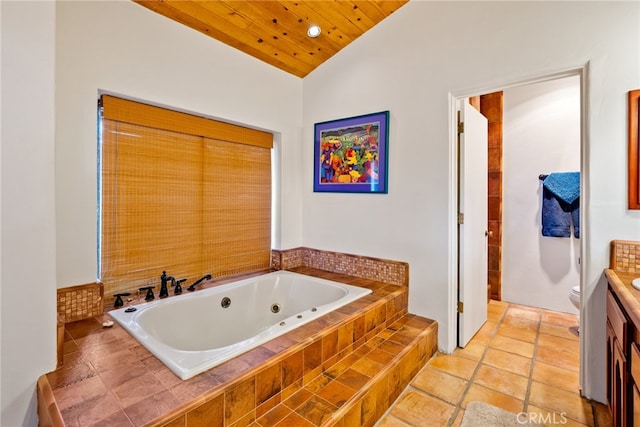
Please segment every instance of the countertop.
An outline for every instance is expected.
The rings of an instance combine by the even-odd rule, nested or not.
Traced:
[[[636,272],[632,273],[616,271],[611,269],[605,269],[604,271],[609,284],[612,288],[630,319],[636,326],[640,327],[640,290],[635,289],[631,284],[633,279],[640,277],[640,273]]]

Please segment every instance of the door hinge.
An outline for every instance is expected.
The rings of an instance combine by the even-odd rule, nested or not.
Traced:
[[[464,306],[463,302],[459,301],[458,300],[457,307],[457,312],[459,313],[463,313],[464,311]]]
[[[464,133],[464,122],[458,121],[457,130],[458,134],[460,134]]]
[[[457,220],[459,225],[465,224],[464,223],[464,214],[462,213],[458,213],[458,217]]]

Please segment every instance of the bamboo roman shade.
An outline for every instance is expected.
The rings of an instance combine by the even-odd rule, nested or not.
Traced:
[[[101,182],[100,220],[101,224],[100,259],[100,280],[104,283],[105,295],[134,290],[143,285],[157,285],[163,270],[177,279],[188,278],[187,285],[208,273],[216,277],[264,269],[270,266],[271,220],[271,158],[272,134],[105,95],[102,99]]]

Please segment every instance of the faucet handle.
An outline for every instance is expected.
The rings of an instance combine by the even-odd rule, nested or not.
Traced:
[[[115,299],[114,306],[116,308],[121,307],[125,304],[124,303],[122,299],[123,296],[129,296],[132,294],[129,292],[126,292],[122,293],[114,294]]]
[[[182,293],[182,289],[181,284],[187,280],[188,279],[185,278],[172,282],[172,286],[175,286],[174,293],[175,294],[180,294]]]
[[[139,291],[147,291],[145,298],[145,301],[150,301],[155,299],[155,294],[154,296],[153,290],[155,286],[151,285],[147,286],[141,287],[140,286]]]

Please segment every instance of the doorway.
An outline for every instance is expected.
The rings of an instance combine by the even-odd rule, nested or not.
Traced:
[[[508,147],[504,147],[501,189],[504,198],[512,197],[512,190],[507,190],[505,180],[513,170],[520,174],[522,180],[530,180],[531,185],[520,190],[535,207],[524,208],[527,215],[514,216],[506,206],[513,200],[505,199],[499,209],[505,223],[497,230],[489,225],[488,229],[494,232],[494,239],[503,239],[503,233],[510,233],[508,247],[504,248],[500,256],[502,284],[507,289],[499,289],[499,297],[508,301],[560,311],[576,313],[568,299],[572,286],[579,285],[581,273],[579,258],[584,239],[559,239],[540,236],[541,183],[538,179],[539,175],[569,170],[580,171],[584,149],[584,139],[581,130],[583,104],[581,86],[585,70],[579,69],[505,86],[497,90],[486,90],[478,93],[490,93],[502,91],[507,93],[526,94],[529,87],[544,87],[549,93],[549,86],[556,91],[556,102],[561,103],[566,97],[562,90],[569,86],[577,93],[577,117],[570,132],[574,133],[576,144],[573,154],[559,156],[571,158],[569,164],[560,164],[556,162],[558,155],[547,147],[545,152],[534,154],[519,154],[536,172],[527,171],[520,165],[511,165],[513,155]],[[522,249],[531,248],[531,244],[518,245],[517,231],[515,240],[512,230],[524,225],[528,228],[527,234],[533,230],[535,243],[533,252],[537,257],[529,263],[537,263],[541,273],[534,277],[529,277],[529,268],[523,263],[527,257],[522,256]],[[519,134],[513,130],[521,130],[525,122],[505,125],[509,133],[505,135],[505,144],[515,144],[508,139]],[[545,98],[541,95],[531,95],[529,100],[522,101],[518,107],[522,109]],[[543,114],[535,119],[543,119],[542,124],[538,127],[556,129],[555,125],[549,125],[549,117]],[[514,139],[526,148],[536,145],[535,139],[523,141],[521,135]],[[478,95],[477,94],[452,95],[453,106],[462,99]],[[520,286],[513,289],[508,288],[506,281],[516,280]],[[530,161],[532,157],[538,157],[543,163],[536,164]],[[455,253],[452,258],[457,266],[460,261]],[[521,292],[521,298],[511,296],[513,292]],[[514,115],[505,111],[507,121]],[[455,160],[459,156],[454,147]],[[557,250],[563,256],[558,260]],[[465,281],[459,278],[455,285]],[[537,138],[550,138],[548,134]],[[457,301],[453,309],[457,312]],[[505,271],[509,273],[508,277],[504,276]],[[517,272],[515,280],[512,273]],[[584,209],[580,216],[584,218]],[[456,238],[460,237],[454,230]],[[559,248],[550,249],[554,245]]]
[[[503,180],[502,279],[502,297],[505,301],[573,314],[578,312],[568,299],[571,289],[580,283],[580,255],[579,222],[573,226],[574,230],[567,237],[551,237],[542,235],[541,228],[543,189],[543,179],[552,172],[580,172],[580,79],[578,75],[511,88],[504,90]]]

